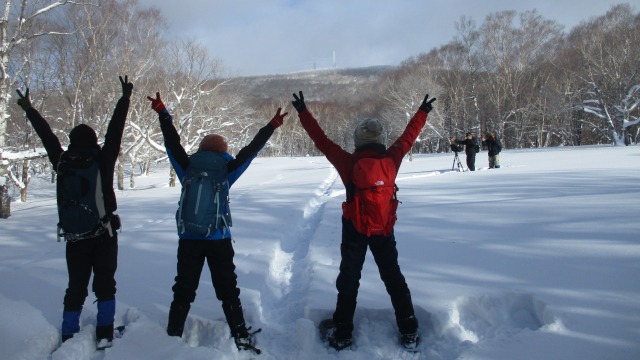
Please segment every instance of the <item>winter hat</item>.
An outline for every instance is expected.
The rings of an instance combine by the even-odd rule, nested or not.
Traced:
[[[226,141],[222,136],[215,134],[211,134],[204,137],[200,143],[198,151],[210,151],[222,153],[227,153],[228,145]]]
[[[382,143],[381,138],[383,128],[379,120],[375,119],[365,119],[359,123],[356,127],[354,131],[354,143],[356,147],[371,143]]]
[[[86,146],[97,145],[97,136],[95,132],[92,128],[85,124],[80,124],[73,128],[69,134],[70,145],[84,145]]]
[[[470,132],[467,132],[465,136],[468,137],[468,136],[472,136],[474,135]]]

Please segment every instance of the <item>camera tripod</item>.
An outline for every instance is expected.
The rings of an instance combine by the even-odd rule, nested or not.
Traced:
[[[454,151],[454,155],[455,154],[452,166],[452,172],[455,168],[457,163],[458,170],[461,172],[464,172],[465,170],[465,169],[460,160],[457,151]]]

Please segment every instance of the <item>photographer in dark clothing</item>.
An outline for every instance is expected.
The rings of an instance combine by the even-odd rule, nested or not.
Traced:
[[[129,107],[133,86],[125,76],[124,81],[121,76],[122,96],[118,101],[106,131],[104,145],[98,145],[96,132],[88,125],[82,124],[75,126],[69,134],[70,142],[67,151],[63,150],[60,142],[45,119],[31,106],[28,87],[24,95],[17,89],[20,98],[17,102],[23,109],[46,150],[50,161],[57,174],[57,193],[60,222],[59,226],[66,241],[66,258],[69,280],[65,296],[62,326],[62,342],[72,337],[80,331],[80,316],[88,291],[89,282],[93,271],[93,290],[97,299],[96,341],[98,350],[110,347],[113,339],[114,329],[116,281],[115,276],[117,265],[118,243],[116,230],[120,228],[118,216],[114,214],[117,208],[116,197],[113,187],[114,169],[120,150],[121,142]],[[96,161],[100,176],[90,184],[83,183],[83,188],[94,186],[94,199],[104,200],[99,205],[101,218],[99,226],[89,232],[77,233],[64,227],[65,209],[61,200],[70,186],[64,184],[69,175],[62,169],[66,163],[82,157],[87,152],[95,155],[90,158],[93,165]],[[91,217],[81,216],[81,221],[74,221],[78,223],[92,221]]]
[[[477,150],[477,145],[478,147],[477,141],[475,137],[471,132],[467,132],[465,140],[458,140],[454,137],[451,138],[451,144],[462,145],[465,147],[466,161],[467,166],[470,171],[475,171],[475,161]]]

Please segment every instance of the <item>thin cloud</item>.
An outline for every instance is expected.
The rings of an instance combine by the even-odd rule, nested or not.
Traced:
[[[455,24],[462,16],[473,18],[479,25],[488,14],[506,10],[526,11],[535,9],[546,18],[555,20],[568,29],[594,16],[602,15],[619,1],[581,0],[579,7],[573,2],[546,0],[519,2],[503,0],[491,0],[479,2],[474,0],[402,0],[398,1],[360,0],[345,1],[337,0],[315,1],[299,0],[226,1],[194,0],[178,1],[172,0],[141,0],[140,5],[158,7],[168,21],[167,37],[196,39],[210,49],[212,56],[219,58],[230,71],[238,75],[254,75],[284,73],[335,66],[340,68],[379,65],[396,65],[408,58],[428,51],[452,40],[456,32]]]

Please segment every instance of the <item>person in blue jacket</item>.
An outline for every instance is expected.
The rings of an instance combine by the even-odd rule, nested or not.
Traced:
[[[168,317],[167,335],[182,337],[186,319],[192,303],[195,299],[200,276],[206,259],[209,267],[216,296],[222,303],[222,307],[232,335],[239,350],[251,350],[260,353],[254,346],[254,340],[245,323],[233,260],[234,252],[230,228],[226,224],[207,236],[190,234],[189,232],[179,232],[177,275],[172,289],[174,294]],[[276,113],[269,123],[260,129],[251,142],[239,151],[235,158],[227,153],[227,143],[222,136],[215,134],[206,135],[199,145],[198,152],[211,151],[223,154],[227,161],[228,183],[229,188],[241,176],[278,127],[282,125],[285,117],[288,113],[280,114],[282,108],[278,108]],[[180,143],[180,137],[174,126],[172,117],[167,110],[160,97],[160,93],[156,93],[156,98],[148,97],[152,107],[158,114],[168,156],[181,184],[190,163],[190,157]]]

